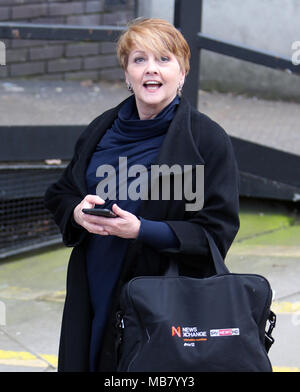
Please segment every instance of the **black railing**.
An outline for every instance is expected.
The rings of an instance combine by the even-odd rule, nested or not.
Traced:
[[[51,166],[44,164],[23,164],[0,165],[0,259],[18,254],[28,250],[38,249],[47,245],[52,245],[61,242],[61,237],[58,229],[50,213],[45,210],[43,199],[45,191],[50,184],[56,181],[63,169],[65,165]]]
[[[107,25],[103,26],[82,26],[72,25],[50,24],[17,23],[7,22],[2,22],[0,25],[0,38],[13,39],[51,40],[90,41],[116,41],[120,34],[124,29],[124,27]]]
[[[200,61],[201,50],[206,50],[231,57],[271,68],[289,72],[300,75],[300,67],[293,64],[291,59],[279,56],[275,54],[240,45],[230,42],[222,41],[201,33],[202,7],[203,0],[175,0],[175,17],[174,23],[177,28],[181,30],[188,42],[191,50],[191,71],[186,80],[184,90],[184,94],[197,108],[198,98],[200,65]]]

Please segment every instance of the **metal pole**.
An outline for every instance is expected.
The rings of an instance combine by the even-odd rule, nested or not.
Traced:
[[[175,26],[182,32],[190,47],[191,52],[190,71],[186,79],[183,91],[184,96],[197,108],[200,68],[200,50],[198,49],[197,34],[201,32],[202,12],[202,0],[176,0],[175,3],[174,22]]]
[[[59,40],[86,41],[103,41],[114,42],[119,36],[125,28],[125,26],[111,26],[107,25],[101,26],[82,26],[58,24],[42,24],[24,23],[4,22],[0,22],[0,38],[16,39]]]

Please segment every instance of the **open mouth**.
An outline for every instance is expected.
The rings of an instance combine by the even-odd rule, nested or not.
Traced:
[[[158,90],[162,85],[163,84],[157,81],[148,81],[143,84],[143,86],[148,90],[146,91],[153,92],[154,92]]]

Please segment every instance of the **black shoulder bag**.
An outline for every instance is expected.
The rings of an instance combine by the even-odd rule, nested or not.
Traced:
[[[172,262],[165,276],[143,276],[134,278],[125,285],[121,295],[120,310],[117,314],[119,331],[117,344],[119,355],[118,372],[272,372],[272,367],[267,353],[274,341],[271,335],[277,317],[270,309],[272,298],[272,292],[269,282],[261,275],[230,273],[227,268],[212,237],[206,232],[217,275],[206,278],[196,278],[179,276],[176,264]],[[266,330],[268,320],[270,327]]]

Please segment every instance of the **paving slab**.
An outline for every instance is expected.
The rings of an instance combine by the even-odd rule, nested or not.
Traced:
[[[57,357],[61,320],[65,295],[65,284],[68,258],[71,250],[70,248],[59,247],[48,251],[11,259],[0,264],[0,300],[5,307],[5,325],[0,326],[0,371],[13,371],[54,371],[57,367]]]
[[[52,81],[33,79],[29,80],[23,79],[11,79],[0,82],[0,125],[78,125],[90,123],[93,119],[107,109],[116,105],[129,95],[125,82],[94,82],[90,80],[80,81]],[[288,152],[300,155],[300,103],[280,101],[272,101],[244,95],[238,95],[230,93],[220,93],[216,91],[209,91],[199,90],[198,109],[219,123],[226,131],[230,135]]]
[[[216,121],[224,127],[228,134],[249,141],[295,154],[300,156],[300,103],[280,101],[274,101],[262,99],[258,97],[251,97],[244,95],[237,95],[229,93],[223,94],[216,92],[207,92],[201,90],[199,94],[198,107],[201,111],[212,117]],[[299,89],[300,87],[300,77],[299,79]]]
[[[232,246],[227,256],[226,263],[231,272],[240,273],[252,273],[264,276],[269,282],[274,293],[274,299],[271,308],[277,315],[277,324],[274,330],[273,335],[275,342],[270,351],[269,355],[272,365],[279,369],[287,367],[286,371],[300,371],[300,360],[298,347],[296,342],[300,342],[300,245],[297,250],[294,254],[288,247],[284,247],[288,256],[286,256],[283,248],[281,247],[282,255],[276,255],[272,254],[273,249],[268,246],[245,246],[245,250],[241,244]]]
[[[277,324],[273,334],[275,342],[268,354],[275,371],[300,371],[300,360],[296,342],[300,341],[300,231],[299,216],[292,210],[283,205],[271,203],[263,203],[261,205],[253,203],[241,210],[240,216],[241,222],[241,230],[229,251],[226,259],[226,263],[230,271],[236,273],[252,273],[264,276],[269,282],[274,293],[274,296],[271,309],[277,314]]]
[[[104,111],[118,104],[129,95],[126,85],[119,82],[113,83],[104,82],[94,83],[90,81],[58,81],[22,80],[12,80],[8,82],[0,81],[0,125],[87,125],[96,117]]]

